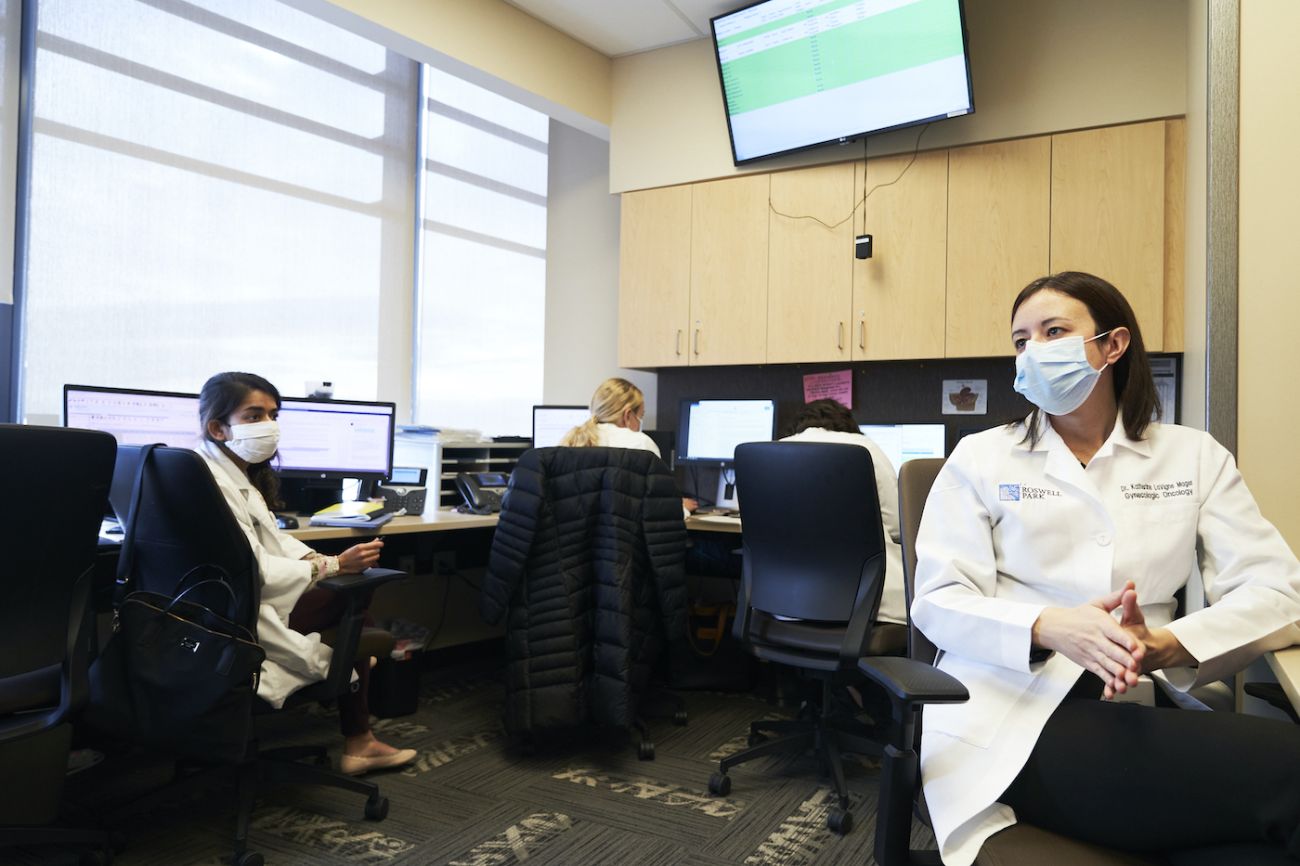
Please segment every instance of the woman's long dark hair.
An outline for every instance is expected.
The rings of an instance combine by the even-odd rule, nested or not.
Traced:
[[[1153,416],[1160,417],[1160,404],[1154,383],[1147,353],[1135,313],[1126,299],[1112,284],[1101,278],[1088,273],[1069,271],[1042,277],[1031,282],[1018,294],[1011,311],[1012,321],[1021,305],[1033,295],[1045,289],[1054,290],[1077,300],[1086,306],[1095,323],[1097,334],[1106,334],[1118,327],[1126,327],[1130,334],[1130,344],[1123,356],[1111,367],[1114,390],[1126,434],[1130,440],[1141,440]],[[1035,406],[1029,417],[1026,438],[1032,445],[1037,443],[1040,432],[1041,410]]]
[[[202,434],[205,439],[215,442],[209,429],[209,422],[214,420],[224,425],[235,411],[239,409],[250,393],[260,391],[272,397],[277,407],[282,404],[280,393],[268,380],[255,374],[239,372],[225,372],[214,375],[205,382],[199,395],[199,412]],[[273,458],[258,464],[250,464],[247,468],[247,474],[250,481],[263,497],[270,509],[283,507],[279,497],[279,481],[272,465]]]

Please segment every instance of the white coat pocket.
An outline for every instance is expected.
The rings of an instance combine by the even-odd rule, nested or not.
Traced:
[[[962,704],[934,705],[925,708],[924,727],[927,732],[942,733],[979,748],[987,748],[998,734],[1008,714],[1030,687],[1037,675],[945,654],[937,667],[958,679],[969,690],[970,700]]]

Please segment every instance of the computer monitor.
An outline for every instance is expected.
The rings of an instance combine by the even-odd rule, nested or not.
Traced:
[[[882,425],[864,424],[859,427],[861,432],[876,443],[889,457],[896,473],[904,462],[919,458],[942,458],[946,457],[945,444],[945,425],[941,423],[920,424],[888,424]]]
[[[197,396],[185,393],[66,384],[63,390],[63,426],[96,430],[111,433],[122,445],[137,445],[159,443],[172,447],[195,448],[200,440]]]
[[[357,478],[373,481],[387,479],[392,471],[395,403],[284,398],[278,418],[281,429],[278,472],[283,478],[330,479]]]
[[[772,441],[775,431],[776,401],[772,399],[699,399],[682,401],[678,438],[678,460],[705,463],[725,464],[733,462],[736,446],[745,442]]]
[[[591,415],[589,407],[573,405],[534,405],[533,410],[533,429],[532,433],[533,447],[538,448],[557,446],[562,438],[574,427],[584,423]]]

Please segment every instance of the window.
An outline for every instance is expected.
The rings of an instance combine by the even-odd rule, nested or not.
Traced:
[[[442,72],[425,67],[423,246],[418,298],[415,381],[417,422],[443,427],[476,429],[491,435],[529,435],[532,405],[541,402],[544,346],[549,118],[544,115]]]
[[[39,0],[20,408],[25,421],[57,419],[64,382],[195,391],[210,373],[243,368],[266,375],[287,395],[300,394],[308,380],[332,380],[339,398],[371,399],[378,395],[381,296],[410,297],[412,275],[418,65],[383,47],[285,5],[255,0]]]

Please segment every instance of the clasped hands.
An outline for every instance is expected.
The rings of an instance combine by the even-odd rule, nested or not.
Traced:
[[[1103,697],[1108,700],[1136,685],[1140,674],[1167,667],[1190,663],[1193,659],[1171,632],[1164,628],[1149,629],[1140,608],[1134,583],[1130,580],[1121,589],[1073,608],[1046,607],[1032,626],[1032,643],[1036,646],[1060,652],[1103,680]],[[1120,618],[1116,620],[1112,612],[1121,608]]]

